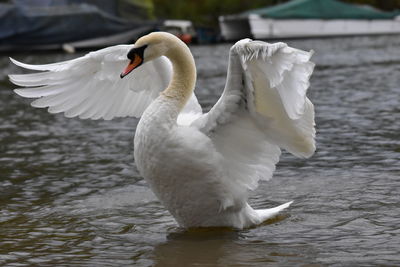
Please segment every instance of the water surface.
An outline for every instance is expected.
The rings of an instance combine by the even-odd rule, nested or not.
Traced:
[[[265,208],[293,200],[295,204],[278,218],[258,227],[239,231],[220,229],[186,231],[178,227],[174,220],[151,193],[135,168],[133,156],[133,135],[138,120],[133,118],[99,121],[69,119],[30,107],[27,100],[20,98],[10,90],[14,87],[7,82],[6,74],[22,72],[17,67],[11,66],[5,54],[0,59],[0,265],[13,266],[256,266],[393,265],[400,265],[400,137],[400,38],[386,36],[289,41],[290,46],[316,51],[313,59],[317,66],[311,81],[309,96],[315,105],[317,128],[317,153],[309,160],[300,160],[284,152],[272,181],[262,182],[251,198],[251,204],[257,208]],[[229,43],[213,46],[191,46],[198,69],[198,82],[196,93],[206,111],[216,102],[224,86]],[[78,56],[59,53],[32,53],[11,55],[17,59],[29,63],[44,63],[64,60]]]

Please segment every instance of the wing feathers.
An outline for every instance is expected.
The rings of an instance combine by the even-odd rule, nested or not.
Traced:
[[[256,188],[260,179],[266,180],[271,178],[281,152],[280,148],[284,148],[295,155],[301,157],[307,157],[313,154],[315,147],[314,110],[311,101],[305,96],[309,85],[309,79],[315,64],[309,61],[313,52],[306,52],[289,47],[283,43],[271,44],[245,39],[236,43],[230,50],[227,80],[223,94],[216,104],[209,112],[193,122],[192,126],[198,127],[202,131],[210,136],[218,152],[221,153],[227,174],[236,184],[240,184],[244,190],[252,190]]]
[[[223,155],[223,162],[229,178],[233,180],[236,184],[241,184],[245,194],[246,190],[254,190],[258,185],[259,179],[267,180],[271,178],[272,174],[275,169],[275,164],[279,161],[280,150],[278,146],[267,141],[264,134],[258,128],[251,118],[250,113],[238,112],[232,119],[230,123],[219,125],[211,135],[214,144],[218,152]]]
[[[292,56],[293,65],[282,73],[282,78],[280,82],[275,86],[270,85],[276,88],[281,97],[283,103],[288,115],[292,119],[299,119],[303,115],[305,107],[306,95],[307,90],[309,87],[309,80],[314,68],[315,64],[309,61],[311,56],[313,52],[308,53],[307,55],[303,55],[303,52],[296,52],[296,50],[283,49],[284,51],[288,51],[287,53]]]
[[[36,98],[46,96],[54,95],[62,92],[68,88],[66,87],[58,87],[51,85],[47,85],[45,86],[28,88],[20,89],[15,89],[14,92],[23,97],[30,98]]]
[[[281,147],[286,149],[293,154],[300,157],[309,157],[315,152],[315,145],[314,112],[312,104],[306,96],[306,93],[309,86],[309,80],[314,68],[314,64],[310,60],[313,52],[307,52],[288,47],[285,43],[270,44],[246,40],[237,42],[234,50],[240,55],[248,94],[248,108],[253,111],[254,118],[269,138]]]
[[[27,69],[41,71],[59,71],[65,69],[66,66],[78,60],[78,59],[71,60],[65,61],[49,64],[37,65],[33,65],[20,62],[10,57],[11,58],[9,58],[11,62],[20,67]]]
[[[276,88],[278,93],[281,95],[281,100],[285,108],[288,115],[291,119],[299,119],[304,112],[306,93],[309,86],[309,79],[313,71],[314,63],[309,61],[314,51],[307,52],[292,48],[283,43],[269,44],[255,41],[253,42],[248,39],[237,42],[234,47],[236,51],[241,57],[243,67],[246,72],[251,64],[253,69],[250,73],[251,76],[262,76],[269,85],[270,88]],[[261,72],[260,74],[253,70],[256,69]]]
[[[119,75],[128,63],[126,56],[132,45],[119,45],[89,53],[82,57],[75,59],[51,64],[37,65],[26,64],[10,58],[13,63],[25,69],[40,71],[39,73],[9,75],[10,81],[19,86],[28,88],[19,88],[14,90],[19,96],[30,98],[38,98],[30,104],[35,107],[43,108],[48,107],[49,113],[57,113],[64,112],[65,116],[96,119],[110,119],[117,117],[133,116],[140,117],[144,110],[159,93],[166,88],[171,78],[172,68],[168,60],[164,56],[144,64],[122,80]]]

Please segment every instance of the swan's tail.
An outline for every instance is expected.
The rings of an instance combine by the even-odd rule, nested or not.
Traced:
[[[264,209],[256,210],[255,211],[258,215],[262,222],[263,222],[276,216],[278,213],[287,208],[294,202],[292,201],[286,203],[273,208],[268,209]]]

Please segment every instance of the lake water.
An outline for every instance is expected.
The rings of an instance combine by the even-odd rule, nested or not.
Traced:
[[[178,227],[174,220],[152,194],[136,170],[133,157],[133,137],[137,119],[132,118],[103,121],[69,119],[30,107],[27,101],[14,94],[6,74],[22,72],[17,67],[11,66],[6,55],[0,56],[0,265],[9,266],[311,266],[340,265],[348,266],[389,265],[400,265],[400,36],[384,36],[290,41],[290,46],[315,51],[313,60],[317,65],[311,81],[309,96],[316,108],[317,135],[317,153],[309,160],[300,160],[284,152],[272,180],[263,182],[251,198],[251,204],[257,208],[265,208],[294,200],[294,204],[277,218],[255,228],[242,230],[208,229],[186,231]],[[217,100],[225,83],[227,58],[230,44],[222,44],[214,46],[193,46],[198,72],[197,96],[207,111]],[[44,53],[33,52],[24,54],[12,54],[16,59],[30,63],[43,63],[65,60],[82,54]]]

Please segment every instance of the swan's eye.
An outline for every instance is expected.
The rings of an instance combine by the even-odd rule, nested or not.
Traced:
[[[133,60],[134,60],[135,56],[138,56],[143,59],[144,51],[147,47],[147,45],[144,45],[144,46],[132,48],[128,53],[127,55],[128,59]]]
[[[133,60],[135,59],[136,55],[136,54],[134,51],[132,54],[132,50],[128,53],[127,57],[128,59]]]

